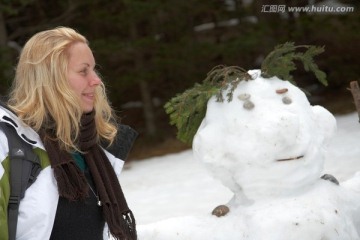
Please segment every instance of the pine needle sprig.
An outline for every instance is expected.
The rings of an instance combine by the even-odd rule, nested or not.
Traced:
[[[228,66],[220,65],[213,68],[208,74],[203,83],[215,87],[219,90],[216,95],[217,101],[222,102],[224,101],[223,92],[228,89],[229,86],[231,86],[230,91],[226,94],[228,103],[232,100],[232,95],[238,84],[243,80],[247,80],[251,79],[251,77],[246,70],[240,67],[236,66]]]
[[[195,86],[191,89],[186,90],[184,93],[180,94],[173,98],[164,105],[165,111],[169,115],[170,119],[170,124],[176,126],[178,131],[177,134],[177,138],[182,141],[186,143],[191,144],[192,140],[206,113],[206,108],[208,100],[218,91],[215,87],[210,87],[207,85],[195,84]]]
[[[192,144],[192,140],[198,129],[206,113],[207,105],[208,101],[212,96],[216,96],[217,101],[222,102],[225,100],[222,93],[230,87],[230,88],[226,96],[228,101],[231,101],[233,92],[240,81],[251,79],[251,76],[242,68],[235,66],[225,67],[227,66],[220,65],[212,69],[208,74],[202,84],[196,83],[193,88],[187,90],[171,99],[164,106],[166,112],[170,118],[170,124],[176,126],[178,130],[177,134],[177,138],[185,143]]]
[[[272,52],[266,57],[262,63],[261,68],[261,73],[262,77],[266,78],[270,78],[276,76],[281,79],[287,80],[296,85],[291,74],[292,71],[296,70],[295,61],[299,61],[303,63],[305,71],[310,71],[314,73],[316,77],[323,85],[327,86],[326,74],[318,68],[318,66],[314,62],[314,57],[320,53],[324,52],[324,47],[320,47],[308,45],[301,45],[295,46],[293,42],[286,42],[286,43],[276,46]],[[303,52],[295,52],[300,48],[304,48],[306,50]]]

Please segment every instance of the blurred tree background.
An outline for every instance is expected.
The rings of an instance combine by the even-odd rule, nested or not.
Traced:
[[[355,110],[349,90],[349,81],[359,80],[360,52],[360,25],[359,0],[324,0],[275,0],[271,1],[259,0],[209,0],[205,1],[191,0],[55,0],[0,0],[0,93],[5,96],[13,78],[18,55],[27,39],[39,31],[59,26],[68,26],[76,29],[88,38],[104,81],[107,86],[111,102],[124,123],[136,129],[140,135],[130,156],[133,160],[181,150],[188,147],[176,140],[176,128],[169,125],[169,119],[162,106],[172,97],[204,79],[207,73],[216,65],[236,65],[248,69],[259,68],[262,60],[276,45],[289,41],[293,42],[297,45],[306,44],[325,46],[325,52],[316,58],[319,68],[326,72],[329,86],[324,87],[310,74],[300,68],[294,75],[298,85],[310,92],[309,100],[313,104],[322,105],[335,114],[349,113]],[[289,11],[286,7],[302,7],[316,5],[320,11],[311,13]],[[353,7],[347,12],[327,12],[324,6]]]

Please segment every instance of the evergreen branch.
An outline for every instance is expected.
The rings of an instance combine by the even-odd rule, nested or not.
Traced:
[[[231,66],[227,67],[223,65],[219,65],[212,69],[208,74],[205,80],[204,79],[204,84],[208,84],[215,87],[219,90],[216,95],[217,101],[223,102],[224,100],[223,95],[223,91],[227,90],[227,89],[231,84],[231,88],[227,95],[227,100],[230,102],[232,99],[232,94],[239,82],[243,80],[247,80],[251,79],[251,77],[247,72],[246,70],[237,66]]]
[[[316,77],[323,85],[327,86],[326,74],[318,68],[318,66],[314,62],[314,57],[324,51],[324,47],[319,47],[308,45],[301,45],[295,46],[293,42],[288,42],[283,44],[276,46],[272,52],[265,58],[261,66],[261,72],[262,77],[269,78],[275,76],[281,79],[290,81],[294,84],[293,78],[290,73],[296,69],[295,60],[302,62],[306,71],[310,71],[314,73]],[[307,50],[304,52],[294,52],[300,48],[304,48]]]
[[[196,84],[192,89],[187,90],[183,93],[173,98],[164,105],[165,110],[168,115],[169,113],[170,120],[170,124],[176,126],[178,130],[177,137],[180,141],[191,144],[192,140],[206,113],[206,108],[208,100],[218,91],[216,88],[205,85]]]
[[[170,118],[170,124],[176,126],[178,130],[177,138],[185,143],[192,144],[192,140],[205,116],[208,102],[212,96],[216,96],[217,101],[221,102],[224,101],[223,92],[231,86],[226,96],[228,101],[231,101],[233,92],[240,81],[252,79],[251,77],[243,68],[235,67],[215,66],[208,74],[202,84],[195,84],[193,88],[189,89],[173,98],[164,105],[165,110]]]

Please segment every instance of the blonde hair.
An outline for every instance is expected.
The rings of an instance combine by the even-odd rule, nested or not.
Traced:
[[[15,77],[8,101],[9,107],[16,112],[21,120],[38,132],[41,129],[54,129],[56,138],[58,139],[62,148],[68,151],[77,150],[76,142],[80,129],[80,120],[83,112],[79,103],[79,99],[69,86],[67,75],[69,57],[67,49],[73,44],[77,42],[88,43],[86,38],[71,28],[63,27],[53,29],[40,32],[31,37],[25,45],[21,53],[16,70]],[[102,83],[96,89],[94,106],[98,140],[105,139],[111,143],[116,135],[117,129],[115,121],[115,114],[108,101],[104,84]]]

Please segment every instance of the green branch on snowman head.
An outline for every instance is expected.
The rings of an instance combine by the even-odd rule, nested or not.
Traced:
[[[283,80],[287,80],[296,85],[290,72],[296,70],[295,61],[299,61],[303,63],[305,71],[310,71],[314,73],[316,77],[323,85],[327,86],[326,74],[318,68],[314,61],[315,56],[324,52],[324,47],[319,47],[308,45],[301,45],[295,46],[293,42],[289,42],[276,46],[274,50],[269,54],[267,56],[262,63],[261,68],[261,76],[265,78],[269,78],[275,76]],[[307,50],[304,52],[295,51],[300,48],[303,48]]]
[[[166,113],[169,114],[171,125],[175,125],[178,129],[177,138],[186,143],[191,144],[194,136],[201,122],[205,116],[207,103],[210,98],[215,95],[218,101],[224,101],[223,92],[225,90],[230,86],[230,90],[226,97],[228,101],[232,101],[232,93],[236,88],[240,81],[251,79],[251,76],[243,69],[236,66],[232,66],[228,67],[224,66],[217,66],[210,71],[202,84],[196,83],[193,88],[189,89],[173,98],[164,105]]]
[[[228,90],[226,96],[227,101],[232,101],[233,93],[237,86],[242,81],[247,81],[253,79],[246,70],[236,66],[226,66],[220,65],[211,70],[201,84],[197,83],[193,87],[174,97],[167,102],[164,106],[166,112],[170,118],[170,124],[177,126],[177,138],[182,141],[191,145],[194,137],[201,123],[205,116],[208,102],[211,97],[215,96],[217,101],[222,102],[225,100],[223,94],[225,90]],[[288,80],[293,83],[293,79],[289,72],[296,70],[294,60],[302,61],[306,71],[312,71],[320,82],[327,85],[325,72],[320,71],[314,62],[313,57],[323,52],[323,48],[305,45],[301,46],[296,46],[292,43],[286,43],[276,47],[264,60],[261,67],[261,75],[265,78],[276,76],[281,79]],[[306,52],[294,52],[299,48],[306,48]]]

